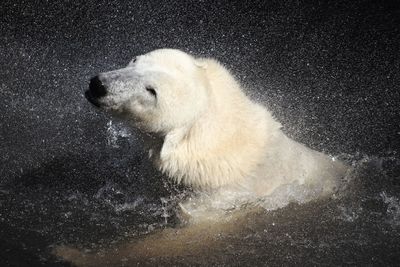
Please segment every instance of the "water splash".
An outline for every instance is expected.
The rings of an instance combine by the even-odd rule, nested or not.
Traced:
[[[107,144],[112,147],[115,148],[119,148],[120,146],[118,142],[119,138],[127,138],[132,136],[132,135],[127,128],[120,124],[115,124],[111,119],[107,124]]]
[[[387,221],[391,226],[395,227],[400,226],[400,201],[397,197],[391,196],[390,196],[384,191],[382,192],[381,192],[380,196],[383,201],[387,206],[387,213],[388,219]]]

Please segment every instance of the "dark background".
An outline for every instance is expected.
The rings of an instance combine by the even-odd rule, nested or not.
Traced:
[[[400,10],[398,1],[126,1],[15,1],[3,0],[0,4],[0,225],[0,261],[7,265],[21,266],[27,262],[46,262],[36,258],[36,249],[43,250],[54,241],[73,240],[85,233],[76,225],[86,220],[82,214],[68,224],[57,217],[70,207],[64,201],[72,196],[93,196],[104,183],[119,181],[120,188],[145,195],[149,188],[132,186],[132,180],[138,179],[151,185],[144,174],[140,142],[132,132],[129,138],[120,138],[117,145],[110,145],[109,116],[95,111],[82,96],[90,78],[99,72],[123,67],[136,55],[164,47],[177,48],[198,56],[214,57],[224,63],[243,84],[251,98],[264,103],[282,123],[289,136],[318,150],[337,155],[351,155],[355,157],[397,157],[400,150]],[[116,201],[115,192],[111,190],[111,200]],[[77,233],[70,236],[65,228]],[[115,121],[115,127],[124,127]]]

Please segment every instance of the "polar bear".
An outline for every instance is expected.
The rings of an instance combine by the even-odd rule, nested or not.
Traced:
[[[242,90],[240,85],[225,67],[213,59],[196,58],[179,50],[169,49],[159,49],[135,58],[124,68],[100,74],[92,79],[86,97],[91,103],[114,114],[121,116],[145,133],[150,134],[149,153],[157,168],[178,183],[182,183],[195,189],[211,192],[218,198],[229,196],[230,202],[234,203],[245,196],[246,200],[255,199],[271,194],[274,190],[283,185],[295,182],[313,186],[324,195],[331,193],[335,188],[338,177],[342,176],[346,169],[343,164],[319,152],[314,151],[288,138],[281,130],[281,126],[266,108],[248,98]],[[191,213],[188,209],[182,206],[185,211]]]
[[[254,203],[268,197],[274,196],[274,192],[291,184],[302,185],[312,190],[318,196],[325,196],[334,192],[339,178],[345,174],[347,168],[343,163],[288,138],[281,130],[281,126],[266,108],[247,97],[238,82],[224,66],[214,59],[196,58],[179,50],[169,49],[159,49],[135,58],[124,68],[99,74],[91,80],[86,97],[92,104],[122,118],[135,127],[139,128],[146,138],[150,156],[159,170],[178,183],[186,185],[201,193],[181,204],[182,218],[188,221],[187,226],[173,231],[163,230],[133,244],[127,243],[107,252],[100,257],[95,254],[87,255],[83,252],[73,248],[60,246],[56,249],[55,254],[80,266],[95,266],[118,263],[121,258],[127,258],[134,263],[149,257],[182,255],[186,252],[199,253],[212,244],[217,245],[218,239],[210,237],[210,231],[216,233],[222,231],[231,232],[246,223],[244,217],[232,223],[224,219],[227,211],[238,210],[244,205]]]

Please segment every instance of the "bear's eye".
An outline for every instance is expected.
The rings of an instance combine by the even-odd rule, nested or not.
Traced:
[[[157,95],[156,91],[153,87],[149,86],[146,86],[146,91],[147,91],[152,95],[155,97],[157,97]]]

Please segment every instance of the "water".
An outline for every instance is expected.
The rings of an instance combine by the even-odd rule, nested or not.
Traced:
[[[400,99],[399,8],[395,3],[362,1],[307,2],[303,1],[199,1],[180,6],[171,1],[150,1],[145,3],[96,1],[26,1],[19,3],[6,0],[0,3],[1,22],[0,27],[0,87],[0,266],[70,266],[53,255],[54,249],[62,245],[77,248],[81,254],[103,253],[114,266],[142,263],[149,265],[238,265],[242,266],[277,265],[358,265],[393,266],[399,263],[400,139]],[[122,123],[94,110],[82,96],[90,78],[97,73],[126,65],[134,56],[161,47],[175,47],[202,56],[213,56],[225,63],[244,84],[249,95],[268,106],[290,137],[315,149],[336,156],[354,167],[354,172],[347,176],[338,192],[328,199],[312,199],[313,194],[300,186],[290,185],[255,206],[243,207],[245,214],[229,213],[233,219],[218,225],[200,227],[191,232],[180,226],[176,213],[177,204],[193,192],[172,184],[152,168],[137,133]],[[160,250],[171,257],[148,256],[136,244],[147,237],[157,235],[162,228],[168,235]],[[173,239],[175,233],[186,238],[183,253],[177,253],[180,244]],[[120,256],[109,252],[117,247]]]
[[[62,264],[51,254],[61,245],[78,248],[79,252],[87,254],[100,253],[101,257],[88,258],[96,267],[107,262],[104,266],[120,266],[132,264],[209,264],[228,265],[233,261],[239,265],[255,265],[294,264],[305,261],[311,264],[355,264],[366,262],[376,265],[383,264],[395,264],[398,258],[400,230],[400,189],[399,178],[400,160],[393,156],[377,157],[342,155],[342,159],[355,168],[344,180],[338,192],[328,199],[316,199],[310,190],[295,184],[282,188],[256,205],[241,208],[244,215],[235,216],[218,224],[186,232],[179,225],[175,212],[180,201],[192,193],[168,183],[161,177],[156,177],[162,182],[147,181],[152,177],[145,177],[141,180],[126,176],[122,181],[109,178],[91,188],[74,187],[74,189],[51,183],[41,184],[11,184],[1,187],[0,195],[2,235],[6,237],[2,250],[3,259],[9,264],[28,265],[32,260],[36,264]],[[162,256],[136,252],[134,244],[151,235],[157,235],[160,229],[168,229],[176,226],[178,235],[166,237],[172,241],[161,248]],[[126,139],[135,140],[126,128],[119,128],[109,121],[106,125],[107,136],[115,141],[106,143],[111,149]],[[180,234],[190,237],[182,240],[187,247],[183,252],[177,249],[173,241]],[[51,179],[52,163],[50,168],[26,175],[31,179],[38,178],[42,174]],[[120,158],[113,163],[120,167],[129,164]],[[152,166],[141,167],[152,173]],[[15,258],[22,253],[27,256]]]

